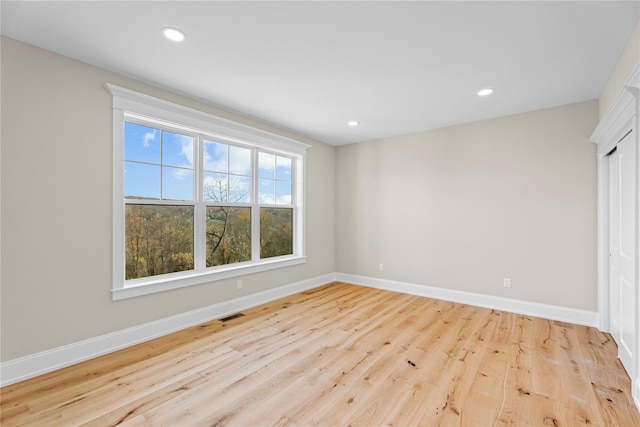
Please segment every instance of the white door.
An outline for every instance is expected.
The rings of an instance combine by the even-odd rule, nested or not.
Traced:
[[[620,201],[619,192],[620,188],[619,181],[619,153],[617,150],[609,155],[609,251],[610,263],[609,267],[610,311],[610,332],[620,349],[621,345],[620,335],[621,331],[620,323],[621,319],[620,277],[619,264],[620,231],[619,224]]]
[[[634,375],[633,362],[638,355],[634,354],[636,329],[635,323],[636,301],[635,276],[635,158],[635,147],[632,134],[628,134],[617,146],[617,150],[611,154],[609,159],[610,181],[609,195],[610,217],[610,294],[611,332],[618,345],[618,354],[630,377]]]

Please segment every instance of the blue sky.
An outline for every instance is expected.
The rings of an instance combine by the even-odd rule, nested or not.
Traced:
[[[176,200],[194,200],[194,157],[195,137],[126,122],[125,121],[124,168],[124,196]],[[205,140],[203,150],[203,170],[205,192],[204,197],[205,201],[226,201],[242,203],[249,203],[251,191],[251,151],[246,148]],[[287,205],[291,203],[291,179],[292,161],[288,158],[261,152],[258,157],[258,199],[260,203],[268,204]]]

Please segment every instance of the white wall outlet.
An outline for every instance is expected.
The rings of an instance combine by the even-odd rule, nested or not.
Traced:
[[[243,285],[243,282],[240,278],[236,283],[237,289],[242,289]]]
[[[511,279],[509,278],[504,278],[503,281],[503,286],[507,288],[510,288],[511,286]]]
[[[380,263],[379,266],[379,271],[383,271],[384,269],[384,267],[382,263]]]

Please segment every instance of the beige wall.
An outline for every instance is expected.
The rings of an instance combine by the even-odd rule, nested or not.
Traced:
[[[577,104],[392,138],[339,147],[336,159],[336,267],[340,272],[589,310],[597,309],[596,264],[596,167],[595,146],[589,142],[589,136],[598,122],[598,105],[596,100]],[[503,288],[503,277],[512,278],[512,288]],[[384,272],[378,270],[378,263],[384,263]]]
[[[612,104],[615,98],[622,89],[627,80],[630,76],[636,64],[640,63],[640,21],[638,21],[633,32],[626,45],[600,97],[599,102],[599,106],[600,118],[602,118]]]
[[[244,295],[325,274],[335,271],[334,243],[334,147],[289,134],[118,75],[8,39],[3,37],[1,59],[1,115],[2,160],[1,169],[2,219],[1,360],[5,361],[180,313]],[[307,264],[243,277],[244,288],[236,291],[233,279],[114,302],[111,298],[111,233],[112,133],[111,96],[102,86],[108,82],[302,140],[312,145],[307,157]]]

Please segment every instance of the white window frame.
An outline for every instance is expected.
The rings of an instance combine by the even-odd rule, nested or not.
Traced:
[[[112,298],[118,300],[275,269],[306,263],[305,226],[305,167],[307,144],[190,108],[110,84],[104,86],[113,96],[113,265]],[[292,189],[293,221],[293,254],[263,259],[253,257],[252,261],[206,268],[194,259],[194,270],[166,274],[125,281],[125,210],[124,187],[124,123],[128,117],[141,120],[147,123],[205,135],[209,138],[216,138],[219,142],[247,146],[258,150],[293,158],[292,171],[294,184]],[[194,233],[204,234],[202,220],[198,221],[198,213],[194,212]],[[253,220],[260,214],[253,212],[252,232],[259,232],[259,223]],[[286,206],[258,205],[258,199],[253,198],[254,212],[259,207],[292,207]],[[200,180],[196,179],[195,192],[200,190]],[[252,253],[259,252],[259,248],[253,248]],[[253,174],[257,173],[255,160]],[[181,201],[169,204],[183,204]],[[194,238],[194,248],[198,243]]]

